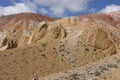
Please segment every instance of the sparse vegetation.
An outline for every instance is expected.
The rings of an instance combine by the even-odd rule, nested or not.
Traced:
[[[41,48],[39,51],[40,52],[42,52]]]
[[[65,47],[65,45],[63,44],[59,46],[59,51],[62,52],[64,51]]]
[[[108,68],[104,66],[100,66],[99,68],[101,72],[102,72],[110,70]]]
[[[21,51],[26,51],[28,49],[26,48],[25,48]]]
[[[96,51],[96,48],[94,48],[93,51]]]
[[[42,54],[41,56],[45,58],[46,60],[47,58],[46,54]]]
[[[14,54],[12,53],[11,51],[10,55]]]
[[[4,56],[7,56],[5,53]]]
[[[112,68],[118,68],[117,64],[108,64],[107,67]]]
[[[1,74],[0,79],[3,78],[2,80],[29,80],[33,77],[32,76],[33,73],[37,73],[40,77],[40,79],[45,78],[49,80],[97,80],[99,76],[100,77],[104,77],[104,73],[106,75],[110,73],[111,75],[112,70],[118,71],[116,70],[119,68],[120,64],[116,64],[120,62],[120,58],[118,61],[113,55],[112,58],[108,60],[108,59],[113,53],[118,51],[116,46],[119,41],[119,38],[115,39],[117,36],[118,38],[119,31],[113,28],[115,26],[106,25],[109,22],[113,20],[111,15],[109,20],[106,19],[110,16],[105,17],[107,22],[102,21],[102,17],[106,16],[103,13],[100,17],[101,21],[96,21],[96,16],[95,15],[89,16],[87,16],[84,20],[84,16],[79,18],[75,17],[68,18],[52,22],[50,22],[45,18],[48,21],[44,21],[41,25],[42,18],[42,14],[40,20],[41,21],[37,21],[37,17],[36,15],[35,21],[30,18],[34,16],[28,17],[22,16],[25,20],[17,18],[13,16],[15,20],[10,19],[13,17],[8,17],[7,25],[6,22],[4,22],[6,29],[5,33],[8,34],[7,29],[8,28],[11,30],[10,35],[6,35],[8,36],[8,39],[5,35],[6,40],[1,42],[1,50],[5,48],[8,50],[1,51],[0,55],[0,72]],[[23,36],[23,29],[28,30],[29,33],[25,32]],[[16,29],[15,31],[10,29],[12,26]],[[4,28],[3,30],[4,25],[2,25],[1,29],[4,33]],[[15,49],[9,49],[12,45]],[[51,78],[51,74],[54,79],[49,79],[50,76]],[[2,37],[4,38],[4,35],[0,37],[2,41]],[[37,80],[37,77],[32,79]],[[114,31],[114,30],[118,31],[118,33]],[[53,35],[55,35],[55,38],[53,38]],[[14,21],[16,23],[13,25]],[[104,57],[106,57],[104,62]],[[20,24],[24,24],[25,25],[20,25]],[[110,26],[111,29],[109,29],[109,26]],[[98,20],[99,18],[99,17],[97,17]],[[0,34],[2,35],[3,33]],[[96,63],[91,63],[94,62]]]
[[[63,55],[62,53],[61,58],[62,63],[64,61],[63,57],[64,59],[64,53]]]
[[[28,61],[24,60],[24,62],[28,64]]]
[[[120,63],[120,59],[119,58],[116,62],[116,63]]]
[[[43,48],[47,47],[47,43],[41,43],[42,47],[45,47]]]
[[[89,49],[87,48],[85,48],[85,51],[89,51]]]
[[[101,74],[101,72],[99,71],[95,71],[94,75],[95,73],[95,76],[100,76]]]
[[[80,78],[79,79],[80,75],[76,73],[73,73],[71,76],[73,80],[79,80]]]

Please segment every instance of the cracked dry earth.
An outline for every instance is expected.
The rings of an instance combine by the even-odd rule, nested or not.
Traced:
[[[67,70],[59,73],[53,74],[43,77],[39,78],[39,80],[120,80],[120,75],[119,77],[120,71],[120,52],[119,50],[118,54],[116,54],[110,57],[106,57],[106,58],[100,60],[100,61],[88,64],[85,66],[77,68],[75,68],[72,70]]]

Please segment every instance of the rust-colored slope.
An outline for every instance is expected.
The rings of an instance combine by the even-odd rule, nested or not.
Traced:
[[[13,15],[5,16],[0,17],[0,29],[4,29],[17,28],[27,28],[28,29],[35,26],[36,24],[42,21],[53,21],[57,19],[45,16],[39,14],[31,13],[20,13],[22,14],[17,14]]]
[[[79,16],[80,21],[81,20],[85,18],[89,18],[91,20],[100,20],[114,26],[119,29],[120,29],[120,22],[119,24],[120,20],[120,11],[116,12],[115,12],[107,14],[102,13],[94,14],[87,15]]]

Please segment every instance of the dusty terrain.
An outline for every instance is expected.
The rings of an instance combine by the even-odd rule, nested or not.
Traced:
[[[72,70],[67,70],[54,74],[49,75],[45,77],[41,77],[38,79],[43,80],[120,80],[119,74],[120,72],[120,54],[116,54],[110,57],[107,57],[96,62],[88,64],[79,68],[75,68]]]
[[[118,76],[120,64],[119,65],[120,52],[119,54],[120,44],[120,12],[113,12],[115,13],[105,14],[95,14],[80,16],[61,18],[63,19],[56,19],[44,16],[38,14],[28,13],[17,14],[17,15],[4,16],[0,18],[0,26],[1,28],[0,37],[0,80],[32,80],[35,76],[40,80],[111,80],[119,80],[119,76]],[[116,72],[116,74],[113,73]]]

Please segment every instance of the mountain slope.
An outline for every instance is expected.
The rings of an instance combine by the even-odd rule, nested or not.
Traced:
[[[110,15],[115,15],[119,16],[118,13],[112,13],[108,15],[106,14],[96,14],[81,16],[69,17],[56,20],[57,19],[43,21],[45,20],[43,18],[42,22],[40,21],[35,21],[35,25],[32,27],[19,26],[19,28],[17,24],[18,24],[20,20],[20,25],[22,24],[21,21],[25,21],[24,25],[25,24],[30,24],[29,21],[32,17],[30,17],[30,19],[22,17],[17,20],[17,16],[12,20],[18,21],[11,24],[13,25],[17,25],[17,26],[13,26],[12,28],[8,24],[4,26],[6,26],[0,33],[0,51],[1,49],[0,56],[0,64],[1,62],[0,70],[0,74],[3,76],[0,76],[1,79],[7,80],[7,79],[11,80],[15,79],[20,80],[29,80],[33,78],[34,74],[38,76],[39,77],[43,77],[51,74],[56,73],[52,79],[56,78],[56,74],[59,76],[64,75],[64,71],[62,74],[57,74],[57,72],[59,72],[67,70],[71,70],[71,72],[73,72],[79,68],[83,66],[86,66],[86,64],[92,64],[92,63],[111,56],[119,53],[117,52],[120,48],[120,34],[119,23],[116,22],[120,20],[119,17],[115,17]],[[61,80],[61,77],[57,79]],[[34,20],[38,19],[36,18],[36,16]],[[65,77],[62,76],[64,80]]]
[[[49,75],[45,77],[41,77],[38,79],[43,80],[47,80],[45,79],[52,80],[120,80],[119,74],[120,72],[119,73],[120,69],[120,54],[118,51],[118,54],[116,54],[110,57],[107,57],[96,62],[88,64],[88,65],[83,66],[79,68],[76,68],[72,70],[65,70],[65,71],[54,74]]]
[[[42,21],[52,21],[56,20],[56,19],[45,16],[39,14],[31,13],[20,13],[22,14],[18,14],[5,16],[0,17],[0,28],[3,29],[18,28],[23,28],[24,30],[24,28],[28,29],[35,26],[36,24]]]

